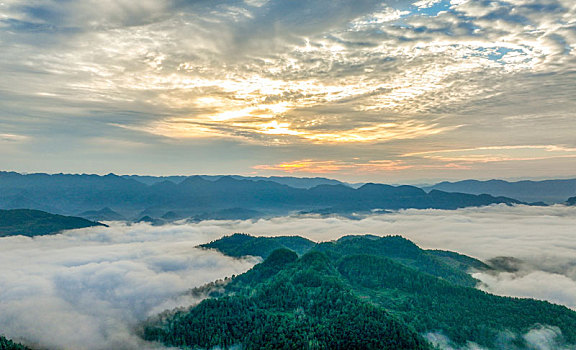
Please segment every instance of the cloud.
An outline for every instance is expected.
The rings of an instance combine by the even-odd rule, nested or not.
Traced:
[[[532,160],[539,160],[553,158],[576,158],[576,148],[568,148],[551,145],[535,145],[537,146],[526,145],[522,146],[482,147],[470,149],[431,151],[408,154],[404,155],[406,157],[412,157],[416,156],[443,161],[444,162],[471,163],[482,162],[480,163]]]
[[[375,160],[364,163],[358,161],[354,162],[338,161],[316,161],[308,159],[289,162],[272,165],[260,165],[252,167],[257,170],[280,170],[291,174],[296,173],[323,174],[351,171],[357,172],[394,171],[408,168],[408,165],[404,165],[400,162],[382,160],[380,161]]]
[[[572,110],[574,90],[574,8],[567,0],[511,1],[385,1],[331,1],[297,2],[284,0],[264,1],[99,1],[85,0],[72,2],[50,1],[4,1],[0,9],[1,52],[0,129],[4,133],[31,137],[35,142],[14,145],[24,156],[20,162],[33,168],[36,149],[52,148],[64,159],[87,152],[105,158],[90,146],[90,139],[106,137],[146,143],[184,153],[189,140],[209,141],[204,161],[226,152],[230,142],[260,146],[260,152],[275,153],[269,158],[292,159],[304,148],[317,152],[321,161],[336,160],[322,144],[343,145],[357,156],[398,161],[390,150],[397,147],[408,148],[405,153],[425,152],[439,145],[451,149],[470,149],[490,146],[539,145],[574,147]],[[120,167],[128,159],[134,164],[151,150],[118,147],[127,156],[107,161]],[[498,164],[475,165],[472,170],[512,172]],[[531,167],[564,172],[563,161],[556,159],[552,165]],[[247,157],[241,164],[243,172],[262,161]],[[371,145],[369,155],[354,149],[350,142]],[[418,166],[402,172],[419,176]],[[543,124],[553,130],[545,135],[541,133]],[[424,165],[433,160],[415,160]]]
[[[463,346],[459,346],[454,344],[450,339],[450,338],[441,333],[436,333],[430,332],[425,334],[424,335],[425,339],[440,349],[447,350],[486,350],[486,348],[482,347],[477,344],[473,342],[467,342],[467,344]]]
[[[537,325],[524,334],[515,334],[508,331],[502,331],[496,342],[499,349],[515,349],[552,350],[567,350],[574,349],[574,346],[564,345],[561,331],[558,327],[543,325]],[[472,342],[468,342],[463,346],[455,345],[448,337],[441,333],[428,333],[424,335],[426,339],[439,348],[445,350],[486,350],[488,349]],[[521,340],[522,347],[518,347],[519,340]]]
[[[93,229],[70,231],[62,235],[38,237],[33,239],[21,237],[2,238],[0,261],[0,330],[9,337],[48,349],[130,349],[153,348],[158,346],[145,343],[135,335],[135,328],[139,322],[156,313],[159,308],[191,305],[198,302],[198,298],[181,295],[189,289],[228,276],[244,272],[256,263],[254,259],[238,260],[229,258],[215,252],[196,249],[195,245],[211,241],[211,236],[197,232],[190,232],[184,227],[172,227],[154,228],[144,225],[120,226],[105,230]]]
[[[539,271],[538,268],[545,268],[547,267],[534,266],[535,270],[524,271],[517,273],[510,273],[504,272],[496,274],[482,273],[476,273],[472,275],[483,283],[479,287],[484,290],[493,294],[500,295],[509,295],[521,297],[528,297],[550,301],[554,303],[564,305],[576,310],[576,299],[573,294],[576,289],[576,274],[574,274],[575,266],[571,266],[571,271],[564,271],[567,275],[545,271]]]
[[[0,142],[3,143],[22,142],[28,139],[27,138],[27,137],[22,135],[8,134],[0,134]]]

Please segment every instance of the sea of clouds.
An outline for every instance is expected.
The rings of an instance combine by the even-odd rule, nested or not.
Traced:
[[[257,263],[257,259],[233,259],[213,251],[197,249],[196,245],[209,241],[213,236],[182,226],[153,227],[143,224],[131,225],[114,225],[109,228],[95,228],[70,231],[60,235],[31,238],[21,237],[1,238],[0,243],[0,331],[11,338],[44,348],[53,349],[141,349],[158,347],[153,344],[145,343],[136,336],[134,327],[151,315],[179,304],[190,305],[199,301],[181,296],[187,290],[227,276],[244,272]]]
[[[404,210],[392,213],[367,216],[357,220],[337,217],[305,216],[242,221],[207,221],[191,224],[152,226],[144,223],[129,225],[111,222],[109,228],[99,227],[69,231],[59,235],[30,238],[20,237],[0,238],[0,332],[12,338],[51,349],[138,349],[159,347],[138,339],[136,328],[141,321],[165,309],[196,304],[198,299],[184,294],[187,290],[224,277],[244,272],[260,260],[254,258],[232,259],[213,251],[197,249],[197,245],[237,232],[259,235],[300,235],[316,241],[332,240],[348,234],[399,234],[415,242],[423,248],[452,250],[485,260],[503,256],[518,258],[517,271],[497,273],[475,273],[475,277],[482,281],[480,288],[495,294],[538,298],[576,308],[576,208],[563,206],[539,207],[497,205],[488,207],[453,210]],[[537,330],[535,334],[548,334],[550,330]],[[543,346],[534,349],[554,348]]]

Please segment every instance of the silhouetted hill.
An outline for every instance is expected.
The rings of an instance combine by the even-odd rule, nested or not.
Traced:
[[[51,214],[43,211],[23,209],[16,209],[12,210],[0,210],[0,237],[20,235],[32,237],[34,236],[54,234],[64,230],[83,228],[95,226],[106,226],[100,223],[87,220],[83,218],[58,215]]]
[[[576,179],[568,179],[564,180],[525,181],[511,182],[501,180],[491,180],[487,181],[469,180],[454,182],[442,182],[424,189],[429,191],[434,189],[449,192],[456,192],[473,194],[477,195],[482,194],[487,194],[495,196],[504,196],[514,198],[526,202],[536,202],[561,203],[568,197],[576,194]]]
[[[113,208],[117,214],[132,220],[147,216],[159,218],[169,211],[176,211],[184,218],[227,218],[236,219],[289,214],[293,212],[305,212],[329,214],[369,213],[375,210],[418,208],[454,209],[471,206],[480,206],[498,203],[512,204],[521,202],[510,198],[435,191],[428,193],[414,186],[393,186],[369,183],[356,189],[343,185],[321,185],[308,189],[296,188],[270,181],[239,180],[231,176],[223,176],[214,181],[210,181],[201,176],[188,177],[177,184],[167,180],[148,185],[135,180],[110,174],[105,176],[92,175],[38,174],[24,175],[4,172],[0,174],[0,209],[13,209],[23,207],[67,215],[87,212],[95,217],[102,208]]]
[[[453,252],[422,250],[413,243],[399,236],[348,236],[333,242],[325,242],[309,248],[311,242],[299,237],[291,237],[308,243],[301,256],[283,246],[271,252],[267,249],[285,237],[253,237],[246,235],[233,235],[203,246],[215,247],[232,256],[241,256],[247,253],[269,255],[264,261],[245,273],[221,283],[210,294],[210,298],[189,309],[163,313],[160,317],[149,320],[144,328],[144,337],[171,346],[191,348],[237,347],[251,349],[261,348],[384,349],[420,349],[431,348],[420,335],[430,333],[446,335],[459,348],[529,349],[538,345],[522,335],[541,325],[556,327],[562,332],[563,339],[558,339],[560,348],[571,348],[576,340],[576,312],[565,307],[535,300],[494,296],[461,283],[463,265],[485,268],[481,261]]]
[[[572,206],[576,205],[576,196],[574,197],[569,198],[566,202],[566,204]]]

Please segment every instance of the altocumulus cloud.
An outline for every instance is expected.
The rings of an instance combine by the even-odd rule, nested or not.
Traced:
[[[576,222],[576,208],[560,206],[544,207],[508,206],[493,206],[452,211],[434,210],[407,210],[386,214],[368,216],[357,220],[335,217],[285,217],[253,221],[206,221],[201,223],[154,227],[144,224],[129,226],[113,223],[110,228],[94,228],[71,231],[61,235],[34,238],[14,237],[0,239],[0,328],[6,335],[48,348],[102,349],[119,348],[153,348],[153,344],[143,343],[135,334],[134,329],[140,321],[165,309],[193,304],[200,301],[184,294],[188,289],[227,276],[245,271],[256,263],[256,259],[234,260],[212,251],[198,250],[195,246],[234,232],[244,232],[256,235],[301,235],[317,241],[332,240],[347,234],[400,234],[424,248],[453,250],[486,260],[502,256],[511,256],[520,260],[517,271],[474,275],[483,282],[480,287],[496,294],[538,298],[576,308],[576,244],[573,239]],[[558,335],[554,328],[543,326],[521,336],[534,345],[534,349],[554,349]],[[442,334],[430,334],[441,345],[450,349],[450,340],[442,338]]]

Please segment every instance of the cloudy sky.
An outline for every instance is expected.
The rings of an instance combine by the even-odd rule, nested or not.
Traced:
[[[3,170],[23,171],[162,174],[234,174],[325,176],[352,181],[401,182],[466,178],[570,177],[576,175],[576,5],[573,0],[361,0],[353,1],[331,0],[300,1],[286,0],[0,0],[0,160]]]

